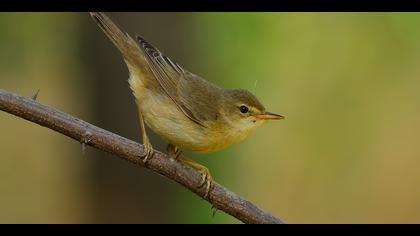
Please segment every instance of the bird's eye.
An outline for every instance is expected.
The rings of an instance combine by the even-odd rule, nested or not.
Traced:
[[[240,107],[240,112],[243,113],[247,113],[249,110],[247,106],[243,105],[241,106]]]

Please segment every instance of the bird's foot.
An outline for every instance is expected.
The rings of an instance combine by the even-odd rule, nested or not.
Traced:
[[[147,162],[153,155],[153,151],[154,151],[152,146],[150,142],[148,141],[149,140],[145,141],[143,145],[144,147],[145,154],[141,156],[143,163],[147,163]]]
[[[168,144],[167,149],[166,148],[169,158],[172,160],[178,160],[178,157],[182,154],[182,150],[181,150],[174,146],[170,144]]]
[[[197,170],[201,172],[201,181],[198,187],[206,186],[206,191],[204,197],[205,198],[207,198],[209,194],[211,186],[212,186],[213,178],[210,173],[207,167],[201,166],[200,169]]]
[[[182,155],[177,156],[177,160],[186,164],[197,170],[201,173],[201,180],[198,186],[196,187],[200,188],[204,186],[205,184],[205,191],[204,198],[207,199],[209,195],[213,181],[213,179],[208,168],[194,161],[189,159]]]

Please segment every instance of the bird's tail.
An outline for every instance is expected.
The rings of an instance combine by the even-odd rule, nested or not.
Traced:
[[[130,69],[135,67],[143,69],[146,65],[146,59],[142,53],[137,42],[125,32],[124,32],[105,14],[101,12],[91,12],[90,14],[91,16],[97,24],[114,44],[119,50],[122,54],[129,68]]]
[[[130,77],[128,81],[135,97],[136,97],[136,102],[142,100],[142,96],[145,94],[144,90],[147,85],[151,86],[157,83],[150,71],[147,60],[146,56],[144,52],[136,41],[126,33],[121,30],[110,18],[103,13],[99,12],[91,12],[90,14],[94,20],[97,24],[120,51],[127,65],[128,69],[130,73]]]

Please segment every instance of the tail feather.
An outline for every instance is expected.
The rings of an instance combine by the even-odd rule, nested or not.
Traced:
[[[144,89],[148,86],[150,87],[159,86],[150,69],[148,65],[147,59],[147,55],[144,54],[144,50],[141,49],[139,44],[125,32],[124,32],[108,17],[104,13],[98,12],[91,12],[90,14],[94,20],[97,24],[119,50],[123,56],[125,62],[126,62],[130,75],[128,82],[133,93],[136,98],[136,102],[141,101],[145,93]]]
[[[139,67],[144,69],[146,62],[145,58],[140,48],[136,41],[132,38],[125,32],[124,32],[105,14],[101,12],[91,12],[90,14],[91,16],[97,24],[119,50],[122,54],[125,60],[129,67]]]

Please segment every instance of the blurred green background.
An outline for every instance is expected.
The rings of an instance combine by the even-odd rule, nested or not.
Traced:
[[[223,87],[247,89],[254,92],[270,111],[286,115],[286,120],[265,124],[244,141],[218,153],[206,155],[190,155],[195,160],[209,167],[216,180],[257,205],[290,223],[420,223],[420,217],[420,26],[420,14],[416,13],[109,13],[111,17],[132,35],[140,34],[183,67]],[[82,153],[80,144],[64,136],[0,111],[0,223],[239,223],[234,219],[220,211],[213,217],[210,205],[179,185],[148,171],[91,148]],[[130,139],[140,141],[135,105],[127,81],[128,73],[119,53],[86,13],[1,13],[0,18],[0,88],[29,97],[40,89],[39,102],[61,110]],[[165,144],[155,135],[151,136],[156,149],[164,150]]]

